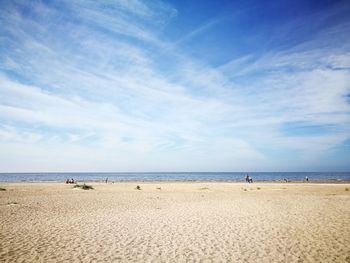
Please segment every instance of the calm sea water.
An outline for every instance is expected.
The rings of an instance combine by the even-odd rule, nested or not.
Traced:
[[[73,178],[77,181],[104,181],[107,177],[109,181],[114,181],[118,182],[127,181],[238,181],[236,182],[243,181],[246,173],[240,172],[170,172],[172,173],[164,172],[145,173],[0,173],[0,182],[29,182],[64,181],[68,178]],[[256,181],[281,181],[285,179],[292,181],[303,181],[306,175],[310,181],[350,181],[350,172],[272,172],[255,172],[248,174]]]

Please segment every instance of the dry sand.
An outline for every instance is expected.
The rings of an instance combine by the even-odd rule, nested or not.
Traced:
[[[62,183],[0,184],[8,190],[0,192],[0,262],[178,262],[350,262],[350,190],[350,184],[306,184],[258,183],[251,184],[235,183],[167,183],[118,183],[112,184],[92,183],[95,189],[86,191]],[[140,185],[143,190],[135,190],[136,185]]]

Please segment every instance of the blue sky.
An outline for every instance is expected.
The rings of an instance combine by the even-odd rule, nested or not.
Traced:
[[[0,172],[81,171],[350,171],[350,5],[348,1],[155,1],[124,0],[108,1],[67,0],[59,1],[0,1]]]

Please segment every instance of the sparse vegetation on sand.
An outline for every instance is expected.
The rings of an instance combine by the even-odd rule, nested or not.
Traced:
[[[203,187],[198,190],[209,190],[209,188],[207,187]]]
[[[87,186],[84,182],[84,184],[78,184],[74,185],[74,188],[79,188],[85,190],[95,189],[92,187],[94,186],[88,185]]]
[[[161,190],[161,187],[158,187],[155,189],[160,190]]]
[[[257,190],[261,190],[261,188],[259,187],[257,187]]]
[[[0,191],[6,191],[6,189],[1,187],[0,186]]]
[[[141,190],[141,188],[138,184],[136,187],[136,190]]]
[[[345,191],[349,191],[349,188],[345,188]]]

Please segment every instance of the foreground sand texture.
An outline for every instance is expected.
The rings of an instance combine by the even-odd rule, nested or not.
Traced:
[[[111,184],[93,183],[94,190],[73,189],[72,185],[57,183],[47,183],[19,184],[0,184],[8,190],[0,192],[0,262],[180,262],[350,262],[350,190],[350,184],[299,184],[255,183],[250,185],[241,183],[119,183]],[[135,190],[136,185],[140,185],[143,190]]]

